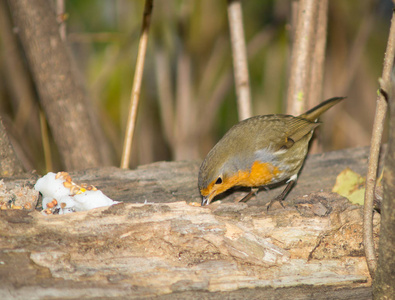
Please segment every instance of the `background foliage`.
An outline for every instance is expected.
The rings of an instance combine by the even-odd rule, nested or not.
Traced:
[[[216,141],[237,121],[235,92],[233,82],[231,51],[228,28],[226,1],[171,1],[155,0],[150,34],[132,161],[133,166],[160,160],[197,159],[203,158]],[[348,96],[348,100],[337,109],[328,112],[323,119],[324,123],[318,134],[323,143],[324,151],[369,144],[378,85],[377,80],[381,72],[392,7],[391,1],[330,0],[329,5],[328,37],[323,99],[335,96]],[[114,163],[118,165],[121,151],[136,57],[144,2],[129,0],[106,1],[102,0],[66,0],[68,41],[90,94],[93,108],[97,111],[114,151]],[[249,67],[254,115],[283,112],[287,86],[287,75],[292,35],[290,29],[291,1],[284,0],[270,1],[251,1],[242,2],[246,38],[249,56]],[[15,117],[17,113],[7,84],[6,53],[0,51],[0,108],[7,127],[31,168],[44,172],[39,126],[31,126],[22,132],[17,130],[20,126]],[[30,118],[22,122],[37,122],[36,118]],[[55,168],[61,168],[61,164],[55,161]]]

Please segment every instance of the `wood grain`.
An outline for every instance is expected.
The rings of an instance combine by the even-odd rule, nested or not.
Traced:
[[[248,203],[233,203],[244,191],[236,191],[206,207],[199,207],[189,204],[200,200],[196,184],[199,163],[189,162],[161,162],[126,171],[115,168],[96,169],[81,171],[72,174],[74,181],[95,184],[113,199],[125,202],[114,206],[65,215],[44,216],[39,211],[0,211],[0,299],[49,298],[116,298],[183,299],[188,298],[211,299],[279,298],[284,299],[353,299],[371,299],[371,283],[362,248],[362,207],[352,204],[346,199],[330,191],[338,173],[347,166],[362,174],[366,170],[367,148],[345,150],[311,156],[307,161],[298,183],[285,202],[285,209],[275,205],[267,212],[265,204],[279,191],[261,192]],[[31,186],[36,179],[15,178],[6,182],[7,186]],[[376,240],[379,232],[379,215],[375,213],[374,230]]]

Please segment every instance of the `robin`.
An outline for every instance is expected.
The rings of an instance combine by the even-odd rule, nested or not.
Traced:
[[[316,120],[325,112],[346,97],[336,97],[327,100],[297,117],[291,115],[277,114],[256,116],[242,121],[232,127],[216,145],[210,151],[200,167],[198,182],[198,187],[203,198],[201,205],[208,205],[218,195],[235,186],[251,187],[251,192],[239,201],[245,201],[258,192],[258,188],[282,182],[286,180],[287,185],[283,192],[269,203],[268,209],[274,201],[280,201],[281,205],[287,194],[295,183],[308,151],[308,145],[314,130],[320,123]]]

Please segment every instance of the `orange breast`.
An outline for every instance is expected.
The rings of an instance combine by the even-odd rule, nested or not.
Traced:
[[[257,161],[252,164],[251,170],[240,171],[233,176],[228,179],[230,186],[243,186],[254,187],[263,186],[271,183],[273,179],[277,177],[281,172],[278,168],[269,163],[264,163]]]
[[[203,189],[200,191],[203,196],[212,195],[212,197],[221,193],[235,186],[257,187],[266,185],[271,183],[276,177],[282,173],[278,168],[269,163],[264,163],[257,161],[252,164],[251,170],[239,171],[232,176],[223,178],[223,183],[219,185],[215,185],[216,179],[209,184],[207,188]]]

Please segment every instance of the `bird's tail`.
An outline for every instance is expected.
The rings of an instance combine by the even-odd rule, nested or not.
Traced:
[[[338,103],[342,100],[346,98],[347,97],[335,97],[324,101],[318,105],[304,113],[299,116],[301,118],[306,119],[312,122],[314,122],[326,111],[330,108]]]

